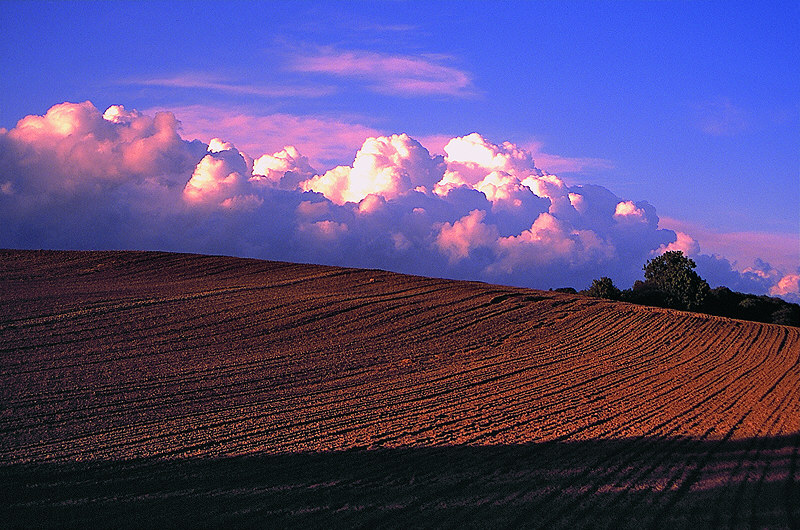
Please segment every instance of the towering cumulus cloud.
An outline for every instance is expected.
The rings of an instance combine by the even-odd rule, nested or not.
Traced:
[[[332,201],[341,205],[347,202],[358,202],[370,195],[382,196],[386,199],[394,199],[413,189],[426,190],[433,187],[440,179],[444,170],[444,165],[440,156],[432,158],[427,150],[418,142],[404,134],[387,137],[368,138],[356,155],[352,166],[338,166],[322,175],[316,176],[302,183],[302,189],[319,192]]]
[[[655,209],[648,203],[621,198],[599,185],[570,185],[557,176],[538,169],[530,153],[511,143],[494,144],[476,133],[451,139],[444,147],[445,155],[434,155],[407,134],[367,137],[350,165],[319,171],[292,145],[272,153],[244,153],[222,137],[206,142],[181,139],[178,120],[168,111],[149,116],[114,105],[102,113],[89,102],[57,104],[43,116],[26,116],[11,131],[0,130],[0,246],[29,248],[139,248],[224,253],[274,259],[381,268],[405,272],[481,280],[542,288],[565,286],[586,287],[594,277],[609,276],[624,287],[640,277],[643,262],[663,251],[679,249],[695,257],[713,284],[716,277],[741,289],[797,298],[799,271],[775,271],[767,266],[738,273],[725,260],[700,254],[699,244],[688,234],[660,229]]]

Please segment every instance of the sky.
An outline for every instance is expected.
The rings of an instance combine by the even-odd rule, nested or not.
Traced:
[[[27,248],[139,248],[220,253],[386,269],[544,288],[570,286],[584,289],[593,277],[610,276],[623,289],[640,277],[643,262],[666,250],[683,250],[711,284],[799,301],[800,265],[800,3],[791,2],[41,2],[3,2],[0,63],[0,246]]]

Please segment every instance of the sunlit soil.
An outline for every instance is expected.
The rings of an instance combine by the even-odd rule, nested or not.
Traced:
[[[9,485],[0,503],[12,526],[52,523],[135,526],[139,523],[194,524],[281,522],[281,526],[314,524],[452,526],[499,524],[511,526],[747,526],[796,527],[800,521],[798,450],[800,443],[800,328],[753,323],[548,292],[362,270],[168,253],[0,251],[0,481]]]

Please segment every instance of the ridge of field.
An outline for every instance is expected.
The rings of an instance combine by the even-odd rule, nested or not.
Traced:
[[[705,523],[793,526],[798,520],[797,465],[800,437],[800,329],[620,303],[567,294],[363,270],[213,256],[124,251],[0,251],[0,460],[5,478],[21,484],[20,469],[44,469],[76,487],[82,482],[63,479],[63,468],[84,474],[107,461],[134,468],[156,462],[258,457],[273,463],[290,455],[361,455],[356,461],[404,459],[409,451],[423,451],[422,462],[441,451],[503,460],[531,462],[514,447],[532,447],[567,475],[539,491],[532,502],[542,510],[557,487],[571,499],[540,521],[542,526],[579,519],[593,505],[607,516],[631,502],[651,506],[653,520],[689,525],[694,521],[676,518],[693,493],[721,487],[719,496],[703,497],[702,503],[716,506],[701,518]],[[307,506],[301,503],[288,521],[301,525]],[[517,484],[520,469],[494,479]],[[339,482],[328,483],[330,501]],[[446,496],[445,485],[433,489]]]

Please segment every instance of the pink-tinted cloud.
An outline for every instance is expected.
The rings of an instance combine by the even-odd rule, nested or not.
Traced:
[[[800,274],[787,274],[779,280],[777,284],[772,287],[769,292],[771,296],[780,296],[787,300],[791,301],[795,303],[800,303]]]
[[[216,150],[219,146],[209,146],[209,153],[202,158],[195,168],[191,177],[183,189],[183,198],[192,205],[207,204],[216,205],[231,209],[254,209],[264,201],[251,192],[248,180],[251,170],[251,165],[248,159],[232,147],[222,150]]]
[[[54,193],[69,193],[86,186],[104,187],[117,185],[134,179],[140,182],[146,179],[169,179],[195,165],[193,148],[182,141],[178,133],[178,122],[170,112],[158,112],[153,116],[143,115],[136,111],[127,111],[123,106],[112,106],[102,114],[90,101],[80,103],[65,103],[53,106],[44,116],[28,116],[20,120],[16,127],[3,135],[8,142],[6,156],[14,159],[14,170],[8,169],[10,188],[42,199]]]
[[[372,89],[379,92],[403,96],[416,95],[443,95],[465,97],[475,95],[470,74],[455,67],[446,65],[443,57],[430,55],[409,56],[387,54],[367,51],[341,50],[331,47],[319,47],[293,57],[290,66],[294,71],[326,74],[367,81]]]
[[[619,222],[647,222],[647,213],[641,208],[637,207],[633,201],[620,201],[615,208],[614,218]]]
[[[548,153],[544,149],[544,143],[539,141],[532,141],[520,144],[520,148],[531,154],[535,166],[545,172],[554,174],[580,172],[589,172],[599,170],[608,170],[614,168],[614,163],[610,160],[600,158],[582,157],[569,157]],[[436,134],[415,137],[432,153],[444,155],[446,145],[453,139],[453,135]]]
[[[665,228],[689,234],[695,239],[704,253],[727,257],[739,271],[743,271],[757,260],[768,258],[771,265],[787,272],[795,270],[800,264],[800,234],[786,234],[749,231],[751,232],[722,232],[710,229],[696,223],[688,222],[672,218],[661,217],[659,226]]]
[[[613,169],[614,165],[612,161],[600,158],[580,157],[567,157],[549,153],[544,151],[544,142],[532,141],[524,144],[524,148],[532,153],[536,166],[547,172],[556,174],[563,173]]]
[[[430,189],[440,180],[445,168],[440,157],[432,157],[420,143],[404,134],[387,137],[381,136],[366,139],[356,155],[352,166],[339,166],[323,174],[312,178],[302,184],[303,190],[320,192],[335,203],[358,202],[372,194],[379,195],[387,199],[392,199],[415,188]]]
[[[315,85],[301,86],[278,85],[274,86],[232,83],[222,78],[204,74],[185,74],[168,77],[126,81],[125,84],[169,88],[183,88],[211,90],[224,93],[233,94],[259,96],[270,98],[301,97],[308,98],[316,98],[332,94],[337,90],[330,86]]]
[[[588,262],[598,265],[615,257],[614,245],[591,230],[578,230],[568,222],[559,219],[549,213],[543,213],[538,216],[529,229],[522,231],[519,235],[500,238],[498,244],[502,252],[500,259],[490,268],[510,274],[516,270],[527,270],[534,266],[545,267],[560,264],[565,267],[580,266]]]
[[[454,138],[444,147],[449,165],[454,167],[451,171],[459,171],[465,174],[462,180],[473,183],[475,174],[485,175],[487,171],[500,171],[523,178],[536,171],[531,153],[509,142],[498,145],[491,143],[477,133],[472,133],[466,136]]]
[[[330,220],[323,220],[321,221],[300,223],[298,227],[298,231],[318,241],[327,242],[332,242],[343,236],[348,230],[348,226],[344,223],[340,223]]]
[[[700,252],[700,247],[698,242],[690,235],[676,230],[676,240],[665,246],[660,247],[656,252],[659,255],[669,251],[680,251],[685,255],[690,257],[698,255]]]
[[[435,240],[436,246],[447,256],[451,262],[456,262],[467,258],[472,250],[481,247],[490,247],[496,244],[499,236],[497,228],[483,223],[487,213],[476,209],[460,219],[452,223],[443,223]]]
[[[440,155],[446,155],[444,148],[454,136],[453,135],[435,134],[436,135],[419,136],[415,136],[421,144],[427,148],[431,154]]]
[[[793,279],[800,270],[800,235],[756,232],[722,232],[711,230],[701,225],[669,218],[662,218],[659,225],[676,231],[677,239],[673,243],[659,249],[657,253],[667,250],[682,250],[690,255],[698,265],[698,272],[714,286],[724,285],[734,290],[759,294],[771,294],[792,302],[800,302],[800,295],[793,292]]]
[[[372,31],[390,33],[403,33],[416,31],[420,28],[416,25],[406,24],[368,24],[363,26],[359,25],[361,29],[372,32]]]
[[[442,196],[451,190],[460,187],[471,187],[485,193],[491,200],[500,199],[519,199],[516,195],[522,180],[532,175],[537,176],[541,175],[541,171],[536,168],[530,153],[509,142],[498,145],[491,143],[477,133],[451,139],[444,147],[447,169],[442,179],[436,186],[435,191]]]
[[[287,146],[272,155],[264,154],[253,162],[253,177],[249,180],[265,184],[271,185],[286,189],[295,189],[302,182],[313,177],[317,171],[310,164],[308,158],[300,153],[294,146]]]
[[[205,143],[215,137],[231,142],[239,149],[255,157],[268,153],[275,153],[287,146],[293,146],[309,159],[312,166],[323,167],[351,161],[354,153],[367,137],[380,135],[379,131],[357,122],[321,116],[299,116],[279,113],[260,116],[217,107],[195,105],[172,108],[172,111],[181,123],[181,135],[187,139],[199,139]],[[152,109],[145,112],[152,112],[163,109]]]

